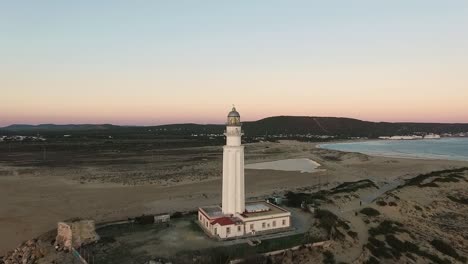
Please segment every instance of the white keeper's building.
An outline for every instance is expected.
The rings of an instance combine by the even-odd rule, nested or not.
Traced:
[[[280,231],[289,229],[291,225],[291,213],[288,211],[276,205],[263,201],[245,203],[244,170],[244,147],[241,143],[241,137],[243,134],[241,128],[240,116],[234,107],[228,116],[227,128],[225,132],[226,140],[223,155],[222,202],[222,206],[214,206],[200,207],[198,211],[198,220],[200,225],[208,235],[216,238],[223,239]]]

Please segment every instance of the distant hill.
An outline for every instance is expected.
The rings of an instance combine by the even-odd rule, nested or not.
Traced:
[[[16,124],[1,128],[0,130],[15,131],[65,131],[88,130],[94,130],[111,129],[119,126],[109,124],[104,124],[100,125],[94,124],[69,124],[65,125],[45,124],[35,125],[19,124]]]
[[[405,123],[371,122],[348,118],[326,117],[286,116],[276,116],[254,121],[243,123],[243,129],[247,135],[251,136],[266,135],[287,135],[302,134],[327,135],[349,137],[365,137],[374,138],[380,136],[405,135],[419,132],[428,133],[453,133],[468,132],[468,124],[428,123]],[[44,134],[51,133],[55,134],[72,132],[81,134],[86,133],[107,134],[105,135],[120,134],[141,134],[176,135],[207,134],[218,134],[224,131],[226,125],[220,124],[210,124],[206,125],[190,124],[177,124],[154,126],[117,126],[108,124],[96,125],[91,124],[69,125],[64,125],[44,124],[35,126],[31,125],[13,125],[6,127],[0,129],[0,133],[39,133]]]

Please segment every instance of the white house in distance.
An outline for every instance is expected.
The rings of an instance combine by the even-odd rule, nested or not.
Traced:
[[[227,127],[225,132],[226,140],[226,145],[224,146],[223,159],[222,198],[222,206],[214,206],[200,207],[198,211],[198,220],[200,225],[208,235],[215,238],[224,239],[285,230],[290,228],[291,224],[291,213],[288,211],[276,205],[263,201],[245,203],[244,172],[244,147],[241,143],[241,137],[243,134],[241,128],[240,116],[234,106],[228,117]]]

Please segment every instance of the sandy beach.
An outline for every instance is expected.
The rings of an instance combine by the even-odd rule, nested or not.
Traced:
[[[6,172],[0,178],[0,256],[23,241],[55,228],[58,221],[74,217],[91,218],[97,221],[105,221],[122,219],[147,213],[172,212],[176,211],[195,210],[198,206],[219,203],[221,190],[221,174],[215,174],[205,177],[199,177],[200,172],[195,169],[196,175],[181,176],[175,181],[154,182],[146,184],[126,185],[120,183],[106,182],[104,177],[99,181],[82,181],[79,174],[82,170],[98,168],[86,168],[86,164],[72,169],[64,168],[34,167],[19,167],[2,162],[1,171]],[[310,159],[321,164],[320,171],[311,173],[296,171],[263,170],[246,169],[246,193],[248,198],[252,199],[289,190],[318,188],[318,183],[323,188],[333,187],[343,182],[370,179],[380,185],[393,180],[411,177],[422,173],[464,166],[468,166],[468,162],[458,161],[411,159],[373,157],[355,153],[347,153],[316,148],[316,144],[285,141],[278,143],[260,143],[246,145],[246,164],[284,159]],[[207,169],[217,168],[222,165],[218,155],[215,159],[206,161]],[[195,148],[190,151],[207,152],[205,148]],[[204,162],[186,165],[203,167]],[[164,165],[169,167],[171,160]]]

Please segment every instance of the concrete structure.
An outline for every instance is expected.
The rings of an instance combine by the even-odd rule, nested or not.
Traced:
[[[291,226],[290,220],[291,216],[290,212],[278,206],[268,202],[262,201],[245,203],[244,164],[244,148],[241,143],[242,132],[239,114],[234,107],[228,115],[227,127],[225,132],[226,142],[223,151],[222,206],[209,206],[199,208],[198,215],[198,220],[200,225],[208,235],[217,238],[224,239],[259,234],[269,232],[277,232],[283,230],[289,229]]]
[[[154,218],[154,223],[162,223],[169,222],[170,220],[170,215],[168,214],[162,214],[160,215],[155,215]]]

